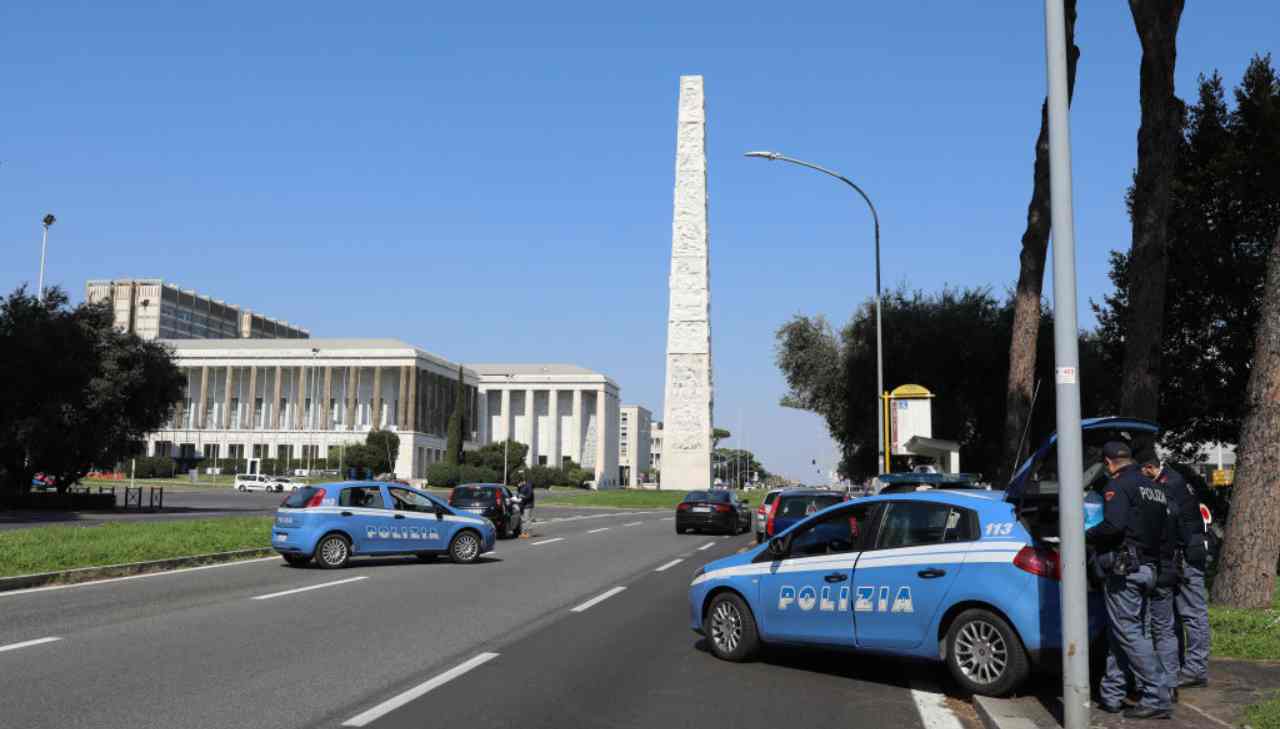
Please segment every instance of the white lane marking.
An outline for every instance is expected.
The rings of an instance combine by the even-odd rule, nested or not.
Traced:
[[[51,636],[32,640],[0,646],[0,652],[4,652],[59,641],[63,638]]]
[[[610,528],[606,527],[603,527],[605,528],[600,528],[588,531],[587,534],[592,534],[600,532],[606,531]]]
[[[707,542],[709,543],[705,544],[697,549],[697,551],[702,551],[707,549],[715,545],[715,542]]]
[[[50,591],[94,586],[123,581],[173,575],[196,571],[258,563],[269,561],[280,561],[281,557],[277,555],[268,557],[231,561],[214,564],[172,570],[151,572],[70,584],[46,586],[0,592],[0,598]]]
[[[459,665],[432,678],[425,682],[402,693],[344,722],[341,726],[362,727],[403,706],[417,699],[436,688],[464,674],[497,657],[498,653],[484,652]]]
[[[661,572],[666,570],[684,561],[682,558],[677,558],[659,567],[654,570],[656,572]]]
[[[1180,703],[1178,707],[1190,708],[1206,718],[1216,723],[1221,726],[1226,727],[1230,729],[1232,725],[1220,719],[1209,714],[1203,710],[1190,703]]]
[[[964,729],[963,725],[951,710],[947,707],[944,694],[929,691],[924,688],[924,684],[912,680],[911,695],[925,729]]]
[[[623,586],[617,586],[571,609],[571,612],[580,613],[613,596],[624,591],[627,588]]]
[[[358,581],[368,579],[368,575],[360,576],[324,583],[297,588],[279,592],[256,596],[250,599],[257,600],[265,600],[319,589]]]
[[[633,522],[626,524],[622,526],[627,527],[640,525],[644,522],[638,521],[634,522]]]
[[[557,538],[553,538],[531,543],[531,546],[536,546],[562,541],[566,538],[563,537],[559,537]]]

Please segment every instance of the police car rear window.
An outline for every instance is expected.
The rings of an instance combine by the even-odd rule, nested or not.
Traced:
[[[291,492],[282,505],[283,508],[303,508],[315,493],[318,489],[311,487],[303,487]]]

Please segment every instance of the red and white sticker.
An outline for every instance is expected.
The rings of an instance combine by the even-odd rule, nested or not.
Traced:
[[[1077,384],[1077,368],[1073,367],[1058,367],[1055,369],[1056,375],[1056,384]]]

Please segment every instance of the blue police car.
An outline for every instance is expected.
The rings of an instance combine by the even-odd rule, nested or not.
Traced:
[[[446,553],[455,563],[475,562],[480,555],[493,550],[496,539],[496,529],[487,519],[462,513],[430,495],[400,484],[363,481],[324,484],[300,488],[290,494],[277,511],[272,533],[272,545],[290,565],[303,566],[314,558],[319,566],[332,569],[345,566],[352,556],[414,554],[425,560]]]
[[[811,516],[753,550],[710,563],[697,571],[689,592],[691,628],[707,637],[711,652],[724,660],[748,660],[763,643],[808,645],[945,661],[956,682],[970,692],[998,696],[1014,691],[1037,665],[1054,666],[1061,655],[1061,600],[1058,552],[1056,437],[1051,437],[1014,475],[1007,491],[939,490],[878,495],[836,505]],[[1159,427],[1146,421],[1111,417],[1083,421],[1085,487],[1101,485],[1098,451],[1104,441],[1154,436]],[[1100,639],[1106,619],[1098,591],[1088,593],[1090,641]]]

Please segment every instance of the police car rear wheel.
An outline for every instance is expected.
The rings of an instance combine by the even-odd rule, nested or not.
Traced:
[[[478,558],[480,550],[480,542],[478,536],[472,531],[463,531],[456,536],[451,543],[449,550],[450,557],[455,563],[464,564],[474,562]]]
[[[961,613],[955,620],[948,631],[946,641],[948,666],[957,683],[970,692],[993,696],[1003,696],[1015,690],[1025,679],[1029,671],[1028,659],[1020,641],[1009,624],[993,612],[975,608]]]
[[[332,534],[323,538],[316,547],[315,558],[318,565],[326,569],[335,569],[343,567],[348,563],[350,555],[350,545],[345,537],[337,534]]]
[[[743,662],[753,657],[758,650],[759,640],[755,622],[750,609],[742,599],[735,594],[726,592],[716,596],[708,607],[703,626],[711,651],[716,657],[733,662]]]

